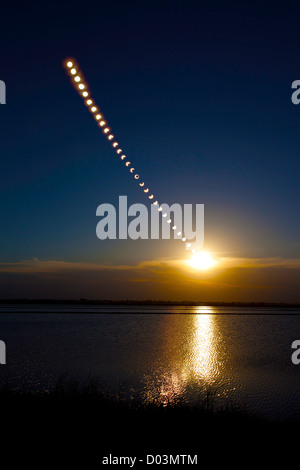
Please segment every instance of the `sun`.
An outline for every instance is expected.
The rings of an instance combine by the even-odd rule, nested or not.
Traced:
[[[194,268],[196,269],[203,270],[207,270],[215,266],[216,262],[211,255],[211,254],[205,251],[201,251],[201,252],[195,254],[189,261],[189,265]]]

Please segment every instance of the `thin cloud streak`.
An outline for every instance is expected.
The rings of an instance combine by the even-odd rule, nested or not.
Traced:
[[[187,260],[158,260],[146,261],[136,265],[115,265],[71,262],[56,260],[41,260],[37,258],[14,263],[0,263],[0,298],[76,298],[84,297],[94,299],[150,299],[173,300],[235,301],[300,302],[300,260],[268,259],[247,259],[221,258],[217,268],[206,271],[197,271],[187,266]]]

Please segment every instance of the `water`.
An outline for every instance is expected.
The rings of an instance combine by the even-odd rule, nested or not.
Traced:
[[[300,311],[292,308],[187,307],[68,305],[2,305],[0,309],[0,339],[6,342],[7,364],[0,366],[0,383],[8,383],[10,388],[51,389],[62,374],[72,377],[98,377],[103,386],[116,391],[122,386],[128,397],[135,396],[145,401],[166,404],[181,401],[194,403],[202,399],[207,391],[212,392],[217,405],[239,404],[254,412],[273,418],[300,416],[300,366],[294,365],[291,360],[293,340],[300,339]]]

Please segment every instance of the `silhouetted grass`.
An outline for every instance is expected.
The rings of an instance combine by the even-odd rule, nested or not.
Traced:
[[[265,451],[272,456],[280,450],[283,440],[294,437],[297,426],[297,422],[279,421],[274,422],[254,415],[236,406],[216,407],[213,394],[209,392],[197,405],[171,404],[164,406],[144,403],[136,399],[126,400],[123,390],[114,394],[105,390],[97,380],[91,379],[84,384],[77,380],[67,380],[61,377],[52,392],[30,392],[12,391],[5,387],[0,390],[0,399],[2,422],[6,443],[4,447],[9,453],[11,463],[18,464],[21,456],[30,455],[34,462],[38,452],[42,452],[43,458],[55,464],[71,466],[80,463],[86,468],[100,466],[103,455],[139,455],[159,453],[168,454],[188,453],[202,455],[209,453],[213,456],[214,462],[237,458],[237,451],[243,451],[250,459],[254,452]]]

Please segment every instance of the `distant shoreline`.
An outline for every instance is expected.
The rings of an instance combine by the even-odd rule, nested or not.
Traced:
[[[174,301],[152,300],[147,299],[143,300],[134,300],[130,299],[126,300],[110,300],[104,299],[95,300],[82,298],[80,299],[32,299],[23,298],[19,299],[0,299],[0,304],[24,305],[29,304],[43,305],[48,304],[55,305],[59,304],[78,305],[131,305],[154,306],[194,306],[237,307],[289,307],[300,308],[300,303],[270,302],[227,302],[205,301]]]

